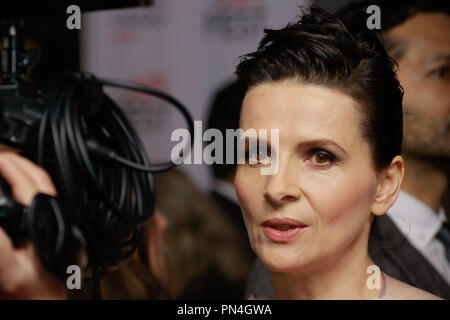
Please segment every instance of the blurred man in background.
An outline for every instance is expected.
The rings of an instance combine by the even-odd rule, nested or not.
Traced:
[[[386,265],[399,278],[450,299],[450,233],[447,222],[450,212],[448,207],[444,210],[444,205],[448,204],[446,194],[449,180],[450,156],[450,38],[448,34],[450,27],[450,14],[448,2],[440,1],[377,1],[369,3],[350,5],[339,12],[344,22],[349,28],[360,29],[369,15],[365,12],[368,5],[377,4],[381,10],[381,30],[387,51],[398,64],[397,76],[404,89],[403,107],[404,115],[404,129],[403,156],[405,160],[405,178],[397,201],[387,214],[395,226],[407,240],[395,257],[390,257],[393,261]]]
[[[239,128],[239,117],[243,94],[236,82],[231,82],[220,88],[214,95],[209,114],[207,124],[208,129],[214,128],[220,131],[223,137],[226,137],[226,129],[230,129],[234,130]],[[236,169],[236,163],[230,164],[226,164],[226,146],[224,142],[222,152],[224,163],[214,163],[212,166],[214,178],[214,184],[212,194],[217,202],[227,213],[227,218],[233,222],[239,229],[246,233],[245,228],[238,201],[234,189],[234,177]]]
[[[237,156],[237,151],[235,146],[234,149],[234,160],[232,164],[226,164],[227,154],[225,139],[227,129],[235,130],[239,128],[239,118],[244,92],[239,86],[236,81],[232,81],[219,88],[213,97],[207,122],[208,129],[214,128],[220,131],[224,138],[224,142],[222,151],[223,159],[223,164],[215,163],[212,166],[214,178],[214,184],[211,194],[215,201],[221,208],[225,214],[225,218],[236,228],[239,234],[239,241],[234,244],[235,250],[239,251],[246,259],[239,262],[249,270],[255,256],[250,246],[246,229],[236,194],[234,188],[234,178],[236,170]],[[242,291],[242,296],[244,293],[244,285]]]

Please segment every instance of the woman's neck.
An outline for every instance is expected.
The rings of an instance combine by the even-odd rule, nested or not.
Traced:
[[[326,262],[320,263],[319,267],[302,268],[302,269],[287,273],[272,272],[272,279],[274,290],[275,299],[321,300],[360,299],[373,299],[379,296],[381,287],[375,288],[368,288],[368,278],[372,276],[372,273],[367,273],[367,269],[370,265],[374,265],[367,252],[367,240],[359,239],[350,247],[337,254],[332,257],[328,257]]]

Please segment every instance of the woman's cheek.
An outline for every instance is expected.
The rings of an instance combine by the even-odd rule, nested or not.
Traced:
[[[260,211],[255,208],[258,204],[258,196],[262,196],[263,192],[258,186],[260,182],[257,177],[255,177],[252,171],[245,168],[240,169],[238,166],[238,170],[235,177],[235,188],[243,216],[244,220],[248,230],[250,231],[251,224],[250,221],[254,221],[256,219],[255,214]]]
[[[234,182],[236,192],[240,205],[243,206],[250,202],[252,194],[253,193],[250,187],[251,183],[251,177],[246,169],[239,166],[237,171],[236,174]]]
[[[370,208],[373,194],[376,187],[373,182],[373,178],[367,174],[356,175],[352,177],[347,174],[329,183],[326,188],[321,188],[322,192],[322,197],[317,197],[315,202],[317,205],[315,210],[319,215],[320,225],[323,230],[322,234],[326,236],[327,241],[331,241],[336,244],[340,243],[350,241],[361,233],[368,221],[370,216]],[[327,201],[322,200],[327,199]]]

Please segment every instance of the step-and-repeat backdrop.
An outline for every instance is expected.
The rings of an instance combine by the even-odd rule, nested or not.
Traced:
[[[300,14],[300,6],[308,6],[310,1],[302,0],[155,0],[153,7],[115,10],[85,14],[82,19],[81,32],[81,52],[82,70],[91,72],[101,77],[131,80],[164,90],[177,98],[187,106],[195,120],[206,120],[209,105],[215,90],[231,79],[240,55],[254,51],[263,34],[263,28],[280,28]],[[138,130],[152,161],[162,161],[170,159],[170,151],[177,142],[171,142],[170,137],[173,130],[184,126],[180,115],[160,100],[143,95],[116,89],[107,91],[124,110]],[[181,166],[203,190],[211,186],[211,174],[207,165],[185,165]]]

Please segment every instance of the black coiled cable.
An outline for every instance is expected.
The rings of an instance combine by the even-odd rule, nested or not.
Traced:
[[[35,147],[32,152],[31,158],[50,173],[58,191],[58,197],[65,219],[66,234],[68,225],[79,230],[87,249],[89,266],[101,272],[111,266],[115,265],[132,254],[137,246],[141,228],[154,211],[154,185],[151,173],[165,171],[176,165],[172,162],[158,165],[151,165],[138,135],[121,110],[103,91],[104,85],[139,91],[156,96],[171,103],[182,113],[187,122],[190,133],[194,134],[193,120],[184,106],[175,99],[160,91],[132,83],[99,79],[89,74],[79,73],[65,76],[44,95],[45,108],[37,130]],[[35,245],[43,250],[52,244],[52,239],[60,239],[61,223],[53,223],[56,227],[49,231],[44,243]],[[56,265],[60,268],[68,263],[63,257],[53,256],[45,264],[59,274],[65,273],[65,270],[54,270]],[[62,243],[61,247],[70,250],[70,246]],[[54,249],[61,254],[62,249]]]

